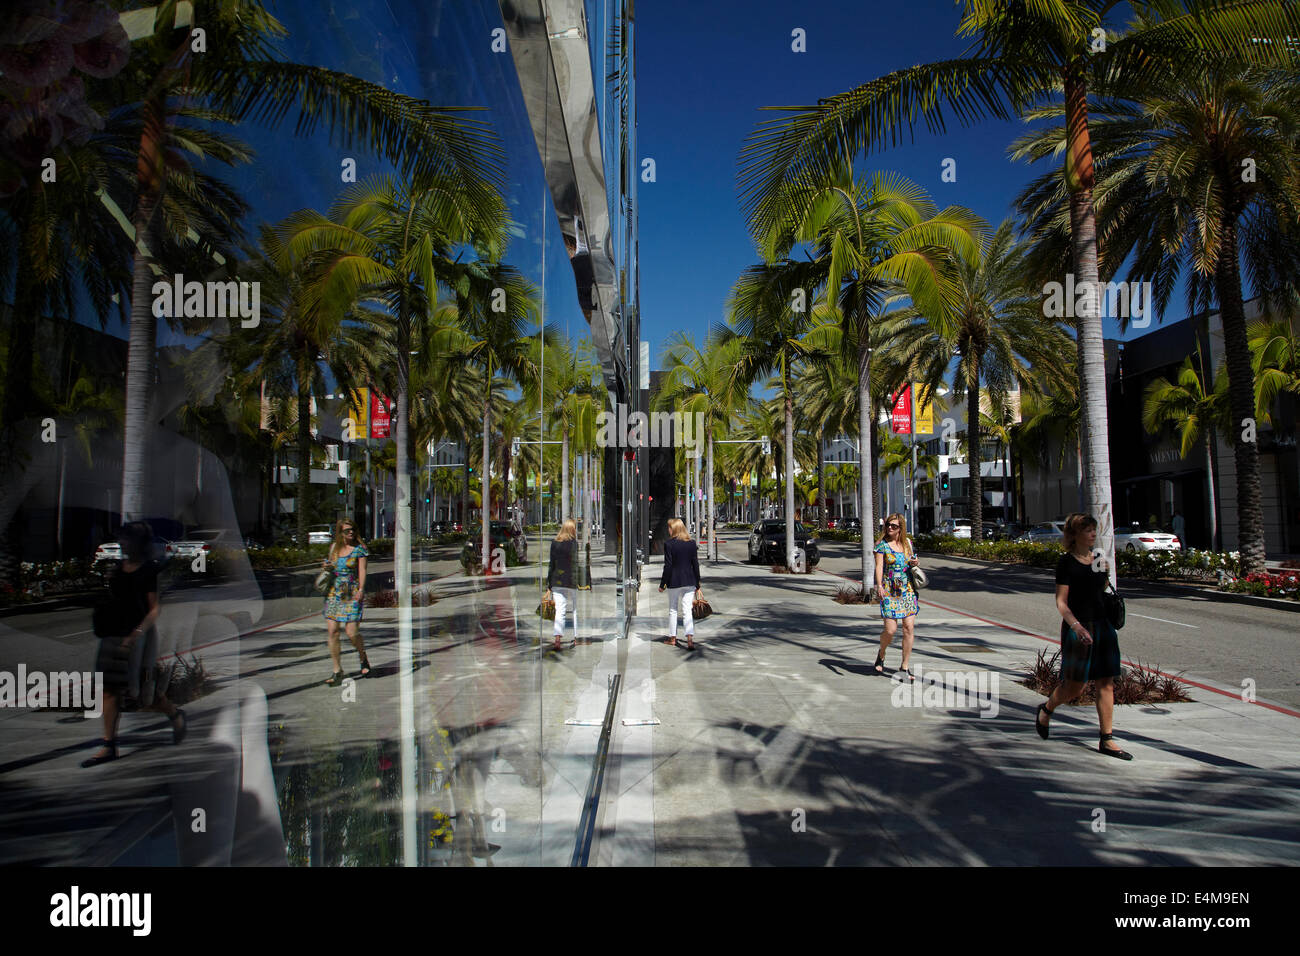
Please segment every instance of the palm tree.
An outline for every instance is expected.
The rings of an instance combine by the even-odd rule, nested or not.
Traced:
[[[541,381],[542,367],[533,359],[534,348],[526,329],[540,318],[536,289],[514,267],[490,260],[454,264],[444,280],[454,294],[454,300],[440,308],[437,332],[434,337],[435,347],[454,361],[467,362],[481,369],[489,386],[481,407],[482,468],[480,498],[482,505],[481,554],[485,573],[491,568],[489,507],[491,502],[489,469],[492,426],[492,385],[501,374],[528,390]],[[545,340],[554,335],[543,328],[539,334]]]
[[[878,506],[872,353],[884,343],[877,343],[872,324],[888,307],[906,298],[935,315],[947,312],[954,292],[945,278],[944,264],[956,249],[972,255],[984,230],[984,221],[960,206],[938,210],[921,188],[901,177],[879,173],[866,180],[855,177],[847,152],[843,152],[824,165],[782,182],[769,203],[751,214],[751,227],[766,258],[789,255],[800,243],[812,244],[811,254],[825,276],[825,304],[822,324],[809,340],[828,350],[836,342],[847,360],[855,360],[858,371],[858,428],[863,466],[862,509],[865,525],[873,529]],[[861,552],[864,583],[874,576],[873,537],[864,533]]]
[[[728,308],[730,327],[717,330],[715,338],[722,344],[740,340],[740,355],[732,368],[733,388],[746,388],[760,377],[775,372],[784,419],[785,505],[785,552],[788,566],[794,565],[794,499],[793,466],[795,450],[792,377],[797,367],[807,362],[823,360],[827,353],[809,344],[807,336],[814,324],[813,310],[801,304],[813,302],[815,289],[822,283],[819,264],[786,260],[778,264],[762,264],[748,267],[733,288]]]
[[[789,116],[759,125],[741,155],[741,187],[752,231],[763,236],[781,219],[791,186],[818,177],[859,152],[885,148],[922,123],[932,131],[945,131],[945,106],[965,125],[991,116],[1006,120],[1024,113],[1037,98],[1063,88],[1069,138],[1064,151],[1064,177],[1069,193],[1069,231],[1076,288],[1098,289],[1097,234],[1093,203],[1095,180],[1088,117],[1089,85],[1104,77],[1109,91],[1138,91],[1169,76],[1195,76],[1209,56],[1231,53],[1253,61],[1275,60],[1300,31],[1300,10],[1288,2],[1169,1],[1158,6],[1169,14],[1159,22],[1140,21],[1124,37],[1106,29],[1105,19],[1120,7],[1109,0],[967,0],[958,35],[975,38],[963,57],[901,69],[808,107],[784,107]],[[1100,522],[1099,543],[1113,569],[1113,535],[1102,328],[1096,295],[1085,297],[1076,340],[1086,443],[1089,508]]]
[[[887,323],[894,342],[890,349],[898,384],[909,380],[922,384],[921,395],[936,393],[956,366],[951,382],[954,402],[967,401],[967,435],[972,541],[982,538],[982,490],[980,445],[981,387],[987,389],[990,408],[1002,408],[1016,383],[1025,391],[1037,391],[1042,378],[1059,378],[1065,366],[1071,340],[1060,326],[1043,323],[1037,290],[1030,285],[1022,267],[1024,246],[1016,241],[1011,222],[1003,222],[985,250],[975,256],[961,255],[954,264],[953,276],[961,293],[954,321],[944,316],[922,315],[914,305],[893,313]]]
[[[1203,373],[1189,355],[1184,360],[1173,382],[1161,377],[1149,383],[1144,392],[1142,419],[1144,428],[1153,435],[1170,425],[1178,432],[1181,457],[1186,458],[1198,444],[1204,444],[1212,551],[1219,549],[1219,533],[1215,494],[1213,447],[1217,428],[1225,424],[1227,408],[1224,390],[1207,389]]]
[[[720,435],[725,436],[736,413],[748,397],[733,374],[742,352],[740,340],[721,341],[715,338],[702,349],[683,331],[670,337],[664,349],[662,363],[666,377],[656,401],[658,408],[681,411],[684,420],[688,416],[703,423],[703,441],[706,453],[706,495],[708,560],[717,561],[717,545],[714,524],[715,506],[714,502],[715,470],[714,441]]]
[[[1279,398],[1287,395],[1293,401],[1300,396],[1300,336],[1296,333],[1295,319],[1274,319],[1253,323],[1249,328],[1249,338],[1253,361],[1252,367],[1256,389],[1256,404],[1261,420],[1267,412],[1272,420],[1272,407]]]
[[[1042,484],[1051,465],[1051,448],[1055,445],[1059,450],[1055,470],[1059,472],[1064,470],[1068,451],[1073,449],[1080,511],[1087,506],[1082,499],[1085,490],[1082,469],[1081,409],[1077,397],[1078,380],[1072,371],[1057,384],[1056,389],[1041,397],[1030,393],[1022,395],[1022,422],[1012,428],[1014,444],[1022,458],[1034,457],[1039,463],[1040,493],[1045,496],[1045,489]]]
[[[525,390],[526,401],[530,407],[540,409],[543,419],[557,428],[561,437],[561,522],[570,518],[571,487],[570,476],[571,440],[578,431],[586,438],[593,433],[595,416],[601,411],[594,382],[598,369],[586,347],[575,348],[562,334],[554,333],[544,345],[541,339],[533,341],[532,363],[542,369],[542,376],[537,384],[545,389],[544,396],[538,397],[536,387]]]
[[[133,261],[122,508],[124,516],[141,516],[146,496],[149,427],[155,357],[156,321],[151,305],[152,270],[162,224],[158,215],[179,183],[186,168],[170,141],[194,137],[189,129],[177,137],[172,131],[173,102],[182,97],[198,106],[184,107],[236,123],[249,119],[274,129],[296,105],[296,133],[309,135],[322,120],[343,144],[369,148],[397,166],[404,175],[441,180],[472,209],[491,210],[500,172],[499,152],[485,126],[343,73],[284,61],[274,45],[285,30],[256,0],[224,0],[204,6],[205,52],[193,53],[189,30],[172,31],[164,16],[156,18],[154,33],[139,43],[115,87],[117,102],[132,104],[143,126],[136,151],[138,175],[131,221],[138,249]],[[404,387],[404,354],[398,370],[400,384]],[[214,237],[202,236],[200,245],[210,247]]]
[[[1217,302],[1223,330],[1234,430],[1253,430],[1258,421],[1241,271],[1243,263],[1261,297],[1276,303],[1286,298],[1300,274],[1300,256],[1294,234],[1300,209],[1300,60],[1297,56],[1288,69],[1252,69],[1239,64],[1213,64],[1191,76],[1164,76],[1132,95],[1133,102],[1098,108],[1093,124],[1099,171],[1099,226],[1105,239],[1102,269],[1114,272],[1132,255],[1129,280],[1153,283],[1156,310],[1163,312],[1180,276],[1187,274],[1188,311],[1204,311]],[[1237,477],[1239,545],[1247,570],[1262,571],[1265,558],[1262,492],[1256,441],[1233,442]],[[1041,178],[1022,195],[1021,206],[1033,217],[1043,235],[1050,236],[1048,221],[1062,205],[1059,188]],[[1039,156],[1064,136],[1059,127],[1023,140],[1019,152]]]

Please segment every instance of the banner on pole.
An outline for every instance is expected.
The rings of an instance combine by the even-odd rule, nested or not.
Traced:
[[[376,392],[370,392],[370,418],[369,437],[373,439],[386,439],[391,437],[391,415],[393,404],[389,398]]]
[[[928,398],[922,403],[918,397],[915,412],[915,431],[917,435],[934,435],[933,407],[932,403]]]
[[[893,434],[911,434],[911,385],[904,385],[893,397],[892,422],[891,426]]]

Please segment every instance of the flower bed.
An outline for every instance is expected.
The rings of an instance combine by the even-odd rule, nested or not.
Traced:
[[[1221,585],[1221,589],[1238,593],[1246,593],[1264,597],[1295,600],[1300,600],[1300,573],[1265,573],[1250,573],[1243,578],[1227,581]]]

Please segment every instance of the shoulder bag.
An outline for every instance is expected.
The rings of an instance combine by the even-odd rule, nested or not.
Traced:
[[[1126,612],[1125,601],[1108,582],[1106,588],[1102,594],[1103,605],[1106,616],[1109,622],[1117,631],[1123,628],[1126,622]]]

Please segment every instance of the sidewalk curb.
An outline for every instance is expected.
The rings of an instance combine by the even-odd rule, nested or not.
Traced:
[[[1221,591],[1215,588],[1206,588],[1191,584],[1184,585],[1138,578],[1121,578],[1120,580],[1134,584],[1168,591],[1172,594],[1195,595],[1211,600],[1296,612],[1300,612],[1300,601],[1269,598],[1252,595]],[[918,554],[980,566],[992,566],[1012,568],[1051,574],[1049,569],[1023,564],[987,560],[935,552],[917,551]]]

